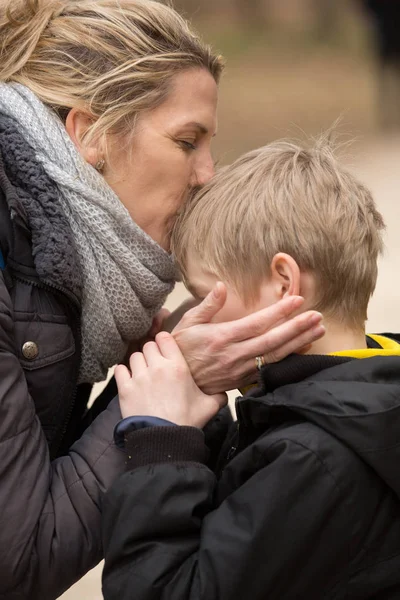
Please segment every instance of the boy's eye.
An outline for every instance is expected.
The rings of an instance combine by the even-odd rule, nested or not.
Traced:
[[[197,301],[202,302],[208,294],[206,292],[200,293],[199,294],[196,290],[193,294],[193,291],[192,294]]]

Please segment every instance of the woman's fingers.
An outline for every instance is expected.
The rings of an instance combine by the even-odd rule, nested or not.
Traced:
[[[180,327],[180,323],[183,317],[187,312],[200,304],[200,300],[196,299],[192,297],[182,302],[182,304],[169,315],[163,322],[162,329],[158,330],[163,331],[172,332],[176,327]]]
[[[174,330],[175,333],[182,329],[185,329],[200,324],[209,323],[214,316],[218,313],[225,304],[227,292],[225,285],[221,282],[217,282],[214,288],[199,305],[189,310],[182,318]]]
[[[283,299],[269,307],[238,320],[227,323],[221,324],[227,339],[232,343],[255,338],[264,334],[273,328],[278,328],[277,326],[283,323],[289,318],[302,306],[304,299],[299,296],[292,296]]]
[[[322,316],[319,312],[309,311],[296,317],[292,320],[281,325],[256,338],[241,343],[241,351],[250,359],[254,361],[254,356],[263,355],[266,363],[277,362],[292,353],[300,350],[320,338],[325,334],[325,328],[321,324]]]

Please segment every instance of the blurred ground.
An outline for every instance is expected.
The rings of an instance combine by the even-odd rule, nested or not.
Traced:
[[[365,30],[352,16],[344,25],[339,36],[327,39],[303,33],[296,28],[252,32],[230,29],[225,22],[216,18],[199,29],[208,31],[206,35],[229,58],[227,71],[221,84],[220,119],[218,136],[215,142],[215,158],[222,163],[230,162],[242,152],[281,137],[304,137],[303,132],[314,135],[327,128],[341,115],[342,119],[340,130],[356,140],[344,159],[349,166],[372,190],[388,225],[386,254],[381,262],[378,286],[370,307],[368,331],[400,331],[400,286],[396,269],[400,254],[400,243],[397,228],[400,223],[400,204],[398,200],[400,157],[400,138],[394,134],[383,136],[377,130],[375,82],[375,65],[368,47]],[[63,596],[63,600],[101,600],[100,579],[101,568],[97,568]],[[176,307],[187,292],[178,286],[167,302],[169,308]]]

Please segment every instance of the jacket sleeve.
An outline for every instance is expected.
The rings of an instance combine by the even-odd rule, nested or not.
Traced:
[[[171,441],[165,443],[165,433],[155,428],[132,433],[136,438],[135,446],[140,445],[143,464],[146,458],[145,446],[157,447],[157,457],[152,464],[144,464],[125,474],[114,484],[105,498],[103,532],[105,552],[105,567],[103,575],[103,592],[105,600],[255,600],[321,599],[329,588],[335,587],[337,575],[346,571],[349,561],[348,548],[349,526],[346,511],[346,492],[340,489],[325,466],[309,449],[289,440],[278,440],[265,447],[252,447],[253,458],[259,461],[259,468],[239,475],[228,468],[223,478],[236,490],[225,498],[215,498],[216,482],[214,474],[202,464],[194,463],[193,448],[186,448],[187,462],[183,462],[182,452],[177,456]],[[141,517],[132,520],[133,511]],[[181,435],[175,427],[175,436]]]
[[[17,357],[14,339],[14,326],[10,298],[3,284],[0,272],[0,597],[9,600],[53,600],[102,559],[100,507],[102,494],[124,469],[125,457],[113,444],[113,430],[121,415],[116,401],[96,420],[79,441],[74,444],[68,455],[50,463],[47,443],[28,390],[23,370]]]

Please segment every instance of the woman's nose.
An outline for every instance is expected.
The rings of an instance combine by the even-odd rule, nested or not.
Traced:
[[[213,177],[215,173],[214,162],[210,154],[209,156],[202,160],[197,163],[194,175],[195,177],[195,185],[202,186],[209,182],[212,177]]]

